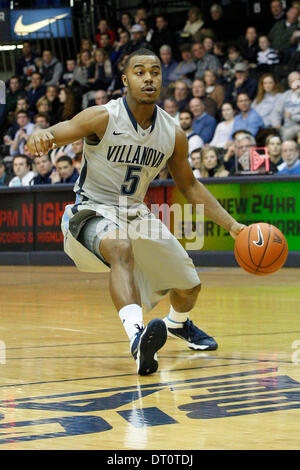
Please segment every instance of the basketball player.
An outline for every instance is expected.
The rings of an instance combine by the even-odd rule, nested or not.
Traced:
[[[75,204],[67,206],[62,221],[65,250],[81,271],[101,271],[102,262],[110,267],[110,294],[130,341],[131,353],[136,361],[138,374],[145,375],[155,372],[158,368],[157,351],[164,345],[168,334],[184,340],[191,349],[202,350],[213,350],[217,348],[215,340],[193,324],[189,317],[200,290],[200,280],[191,259],[178,241],[148,209],[143,201],[150,183],[166,164],[179,189],[191,205],[204,204],[205,215],[227,230],[235,238],[242,228],[222,207],[206,188],[194,178],[188,159],[188,143],[185,134],[175,123],[173,118],[155,104],[160,95],[162,77],[160,60],[152,51],[141,49],[131,54],[126,60],[122,79],[127,91],[126,97],[111,101],[107,104],[86,109],[68,121],[62,122],[44,130],[37,130],[28,141],[29,150],[37,155],[46,153],[53,147],[66,145],[84,137],[85,142],[80,175],[74,187],[77,196]],[[167,292],[169,292],[171,305],[167,318],[151,320],[144,328],[142,306],[149,312]],[[134,222],[139,225],[142,237],[130,237],[125,229]],[[126,197],[126,207],[120,206],[120,197]],[[151,235],[146,231],[144,221],[151,230]],[[160,233],[167,236],[155,236]]]

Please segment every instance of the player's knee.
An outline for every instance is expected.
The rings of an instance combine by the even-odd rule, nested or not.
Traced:
[[[134,259],[132,247],[129,241],[123,240],[125,241],[120,241],[114,245],[111,255],[111,262],[119,263],[127,265],[133,264]]]

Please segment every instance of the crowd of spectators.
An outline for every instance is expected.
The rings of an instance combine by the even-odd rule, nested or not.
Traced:
[[[100,19],[94,41],[83,39],[75,57],[69,57],[64,63],[48,49],[37,52],[29,41],[24,41],[21,58],[16,61],[15,72],[7,81],[6,106],[1,125],[4,130],[2,137],[0,163],[0,185],[17,186],[36,184],[74,183],[80,170],[83,147],[82,140],[52,151],[48,155],[35,157],[28,152],[27,139],[35,128],[46,128],[54,124],[71,118],[81,110],[90,106],[106,104],[110,100],[127,95],[121,79],[125,60],[129,54],[140,48],[150,49],[160,57],[162,66],[162,91],[158,105],[171,115],[186,134],[189,142],[189,161],[196,177],[224,177],[247,173],[247,158],[252,147],[266,148],[270,163],[269,174],[300,174],[299,146],[300,140],[300,1],[291,2],[286,12],[279,0],[272,0],[270,4],[269,20],[264,31],[258,31],[255,25],[248,25],[241,37],[235,37],[234,31],[229,31],[221,6],[216,4],[211,7],[208,18],[204,18],[198,7],[192,7],[186,13],[186,21],[182,30],[174,31],[165,15],[150,16],[146,8],[139,7],[134,16],[124,12],[117,25],[110,25],[106,19]],[[168,170],[164,169],[157,178],[169,178]]]

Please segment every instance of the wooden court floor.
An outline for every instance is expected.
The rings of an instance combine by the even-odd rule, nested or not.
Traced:
[[[256,277],[236,268],[199,269],[203,288],[191,319],[201,328],[215,337],[219,344],[218,351],[196,352],[187,349],[184,343],[170,338],[159,354],[160,370],[151,376],[138,378],[125,333],[110,300],[108,289],[108,273],[87,274],[70,267],[15,267],[1,266],[0,271],[1,301],[0,318],[0,450],[41,449],[115,450],[254,449],[300,449],[300,269],[284,269],[268,277]],[[170,308],[167,297],[149,314],[145,315],[145,323],[154,317],[163,317]]]

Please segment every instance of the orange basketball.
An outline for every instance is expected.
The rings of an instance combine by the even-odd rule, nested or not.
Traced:
[[[257,223],[249,225],[243,229],[235,240],[234,250],[236,259],[239,265],[245,270],[250,273],[258,275],[265,275],[273,273],[279,270],[284,264],[287,258],[288,252],[288,245],[285,237],[279,229],[272,225],[267,223]]]

